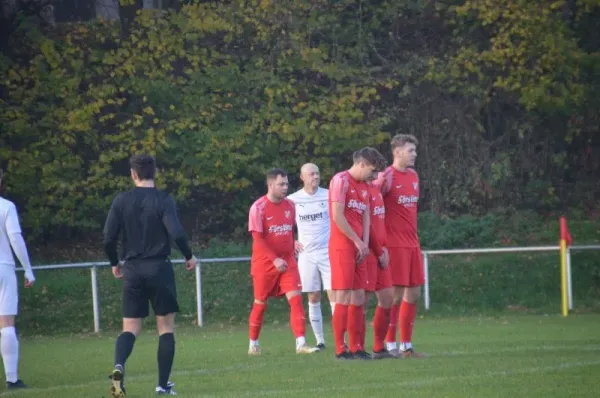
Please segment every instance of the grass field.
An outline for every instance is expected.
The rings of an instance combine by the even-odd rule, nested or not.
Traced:
[[[354,396],[471,397],[597,397],[600,368],[600,314],[572,315],[565,319],[558,316],[526,315],[430,319],[418,320],[415,332],[415,347],[431,356],[425,359],[366,361],[335,361],[331,347],[324,352],[309,356],[296,356],[291,332],[285,324],[265,324],[261,337],[262,357],[247,357],[247,330],[240,326],[211,326],[201,329],[187,326],[177,329],[177,351],[172,379],[180,396],[192,397],[211,396]],[[79,335],[68,337],[35,337],[21,339],[21,375],[31,388],[13,393],[3,392],[0,396],[44,397],[108,397],[108,375],[111,370],[115,332],[98,335]],[[128,398],[153,396],[156,379],[156,336],[148,330],[138,340],[127,367]],[[307,337],[313,342],[313,337],[307,324]],[[331,343],[331,335],[329,330],[326,337]]]

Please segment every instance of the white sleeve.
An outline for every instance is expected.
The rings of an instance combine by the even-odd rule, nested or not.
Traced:
[[[35,280],[31,266],[25,242],[22,236],[18,217],[16,209],[14,205],[9,206],[6,222],[6,229],[10,242],[12,248],[25,271],[25,277],[32,282]]]

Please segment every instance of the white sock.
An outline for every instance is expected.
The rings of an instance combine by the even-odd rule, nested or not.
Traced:
[[[400,343],[400,350],[403,351],[407,350],[412,348],[412,346],[411,342],[404,342]]]
[[[257,340],[250,340],[250,344],[251,348],[253,346],[257,346],[259,345],[259,341]]]
[[[6,381],[11,382],[16,382],[18,378],[19,343],[16,335],[14,326],[0,328],[0,350],[4,365]]]
[[[324,344],[322,317],[321,304],[319,303],[309,303],[309,317],[312,329],[317,341],[317,344]]]
[[[296,348],[299,348],[305,345],[306,344],[305,337],[303,336],[296,338]]]
[[[333,302],[330,302],[331,309],[331,313],[333,317],[333,315],[335,310],[335,304],[337,303]]]
[[[386,342],[385,345],[386,345],[386,349],[387,351],[396,350],[397,348],[397,343],[395,342]]]

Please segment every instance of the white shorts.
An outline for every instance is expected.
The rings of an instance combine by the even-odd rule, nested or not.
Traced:
[[[14,267],[8,266],[0,266],[0,316],[10,315],[15,316],[18,312],[18,293],[17,280]]]
[[[331,290],[331,274],[329,256],[327,247],[306,253],[302,252],[299,254],[298,265],[302,286],[302,292],[315,292],[323,290]]]

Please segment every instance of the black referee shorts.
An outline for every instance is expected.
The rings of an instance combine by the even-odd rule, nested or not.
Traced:
[[[173,267],[170,261],[168,260],[138,260],[134,262],[125,263],[123,270],[122,313],[124,318],[146,318],[149,314],[149,305],[151,305],[156,316],[162,316],[179,311]]]

